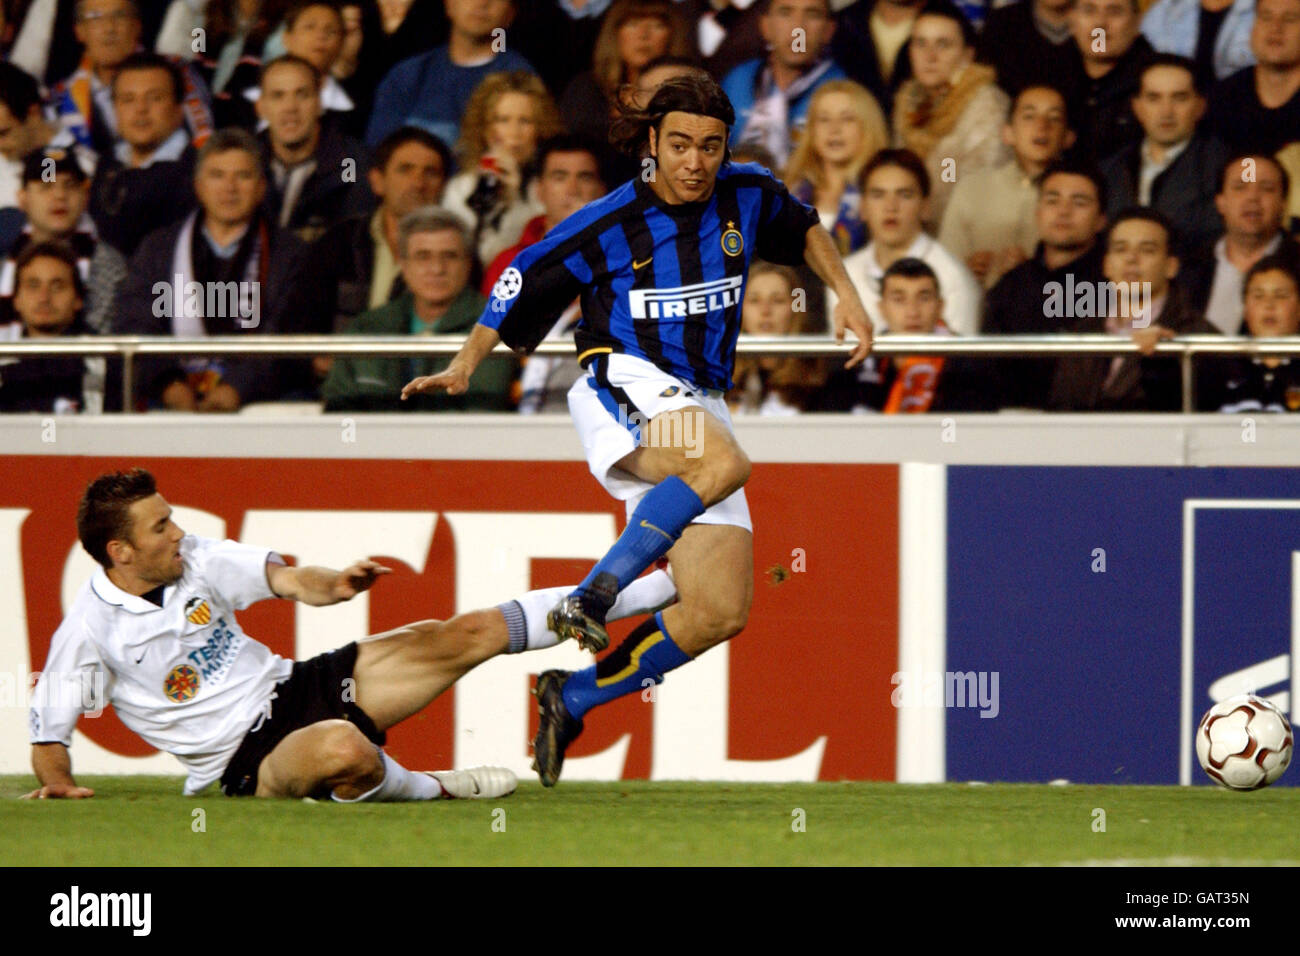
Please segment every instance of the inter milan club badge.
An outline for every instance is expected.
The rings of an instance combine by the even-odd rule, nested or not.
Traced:
[[[211,622],[211,614],[209,606],[203,598],[197,596],[190,599],[185,606],[185,616],[192,623],[199,625],[205,625]]]
[[[721,235],[721,244],[725,253],[730,256],[739,256],[743,251],[743,236],[734,226],[734,222],[730,221],[727,223],[728,229]]]
[[[174,668],[166,677],[164,683],[164,693],[167,698],[175,702],[182,702],[187,701],[195,696],[198,690],[200,681],[197,671],[189,665],[183,664]]]

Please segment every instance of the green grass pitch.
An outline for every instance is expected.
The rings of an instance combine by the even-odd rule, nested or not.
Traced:
[[[178,777],[85,777],[98,794],[89,801],[21,801],[14,799],[34,785],[33,777],[0,777],[0,864],[49,866],[404,865],[819,865],[981,865],[1129,863],[1139,865],[1300,864],[1300,791],[1288,787],[1239,794],[1213,788],[855,783],[784,785],[628,782],[562,783],[550,792],[529,781],[512,797],[491,801],[359,805],[228,799],[215,792],[185,798]]]

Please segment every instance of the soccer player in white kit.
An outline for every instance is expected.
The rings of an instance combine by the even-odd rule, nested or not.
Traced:
[[[123,723],[153,746],[178,757],[188,773],[183,792],[193,795],[218,780],[227,796],[311,797],[347,802],[501,797],[514,791],[517,781],[510,769],[496,767],[426,772],[409,772],[382,750],[387,729],[419,711],[473,667],[496,654],[551,647],[560,639],[545,626],[546,613],[566,588],[538,590],[494,608],[411,624],[300,662],[283,659],[243,632],[234,613],[259,600],[281,597],[319,606],[347,601],[391,570],[366,559],[341,570],[288,566],[277,552],[236,542],[205,539],[183,533],[150,473],[139,469],[101,476],[89,485],[78,508],[78,534],[83,546],[101,565],[76,598],[55,635],[29,711],[33,767],[41,786],[27,797],[91,797],[94,792],[75,783],[68,749],[78,717],[111,702]],[[662,571],[645,577],[617,615],[642,613],[675,600],[673,581]]]

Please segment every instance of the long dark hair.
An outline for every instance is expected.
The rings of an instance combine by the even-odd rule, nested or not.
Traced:
[[[652,128],[657,133],[665,116],[672,112],[681,112],[720,119],[729,130],[735,122],[735,111],[728,97],[715,80],[705,74],[688,74],[665,81],[657,90],[645,109],[640,111],[631,103],[619,102],[619,115],[612,125],[609,136],[611,144],[621,152],[634,158],[640,158],[648,147],[648,134]]]

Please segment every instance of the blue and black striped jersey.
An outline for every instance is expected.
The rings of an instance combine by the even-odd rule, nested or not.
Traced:
[[[580,362],[601,351],[638,355],[674,376],[706,388],[729,389],[748,267],[752,257],[791,266],[803,262],[807,230],[819,222],[816,212],[796,199],[766,169],[756,164],[723,163],[712,196],[705,202],[676,205],[665,204],[641,179],[631,181],[569,216],[537,243],[521,251],[497,282],[479,323],[495,329],[508,345],[519,350],[533,350],[572,300],[581,295],[582,320],[575,335]]]

